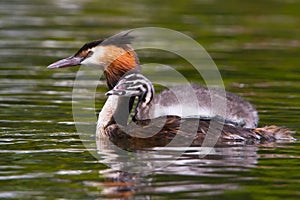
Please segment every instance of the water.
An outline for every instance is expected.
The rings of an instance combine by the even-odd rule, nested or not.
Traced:
[[[116,170],[122,165],[131,165],[127,155],[115,156],[114,151],[109,151],[98,160],[84,146],[81,139],[84,134],[76,131],[72,114],[72,88],[78,67],[51,71],[46,69],[47,65],[56,60],[71,55],[85,42],[106,37],[131,28],[149,26],[158,26],[178,30],[194,38],[204,46],[213,58],[220,70],[227,90],[240,94],[256,105],[260,113],[260,125],[274,124],[286,126],[299,132],[300,128],[299,119],[300,103],[299,99],[300,81],[299,55],[300,51],[299,2],[295,1],[201,1],[190,0],[181,2],[141,1],[122,2],[118,1],[73,0],[35,1],[2,0],[0,4],[0,67],[0,199],[99,199],[103,198],[172,199],[299,199],[299,173],[300,142],[270,144],[262,146],[239,146],[216,148],[215,152],[204,158],[199,158],[199,149],[190,149],[171,165],[151,172],[139,173],[127,173]],[[140,54],[142,62],[156,62],[175,66],[190,79],[196,81],[193,72],[182,65],[183,61],[174,56],[150,52]],[[105,81],[100,81],[97,104],[98,112],[104,102]],[[169,161],[165,155],[158,154],[155,149],[145,153],[157,154],[149,163],[163,163]],[[116,168],[112,169],[105,164],[116,164]],[[94,105],[87,105],[87,109],[92,109]]]

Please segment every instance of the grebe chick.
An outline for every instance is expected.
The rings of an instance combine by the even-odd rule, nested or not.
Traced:
[[[227,111],[226,116],[212,115],[211,100],[210,91],[214,90],[214,95],[219,92],[217,89],[210,89],[196,84],[188,85],[182,85],[174,87],[172,90],[165,90],[161,93],[157,95],[154,95],[154,88],[150,80],[141,74],[137,73],[125,74],[113,89],[106,93],[106,95],[114,95],[126,97],[138,96],[138,101],[133,118],[133,120],[145,120],[170,115],[174,115],[183,118],[198,117],[201,119],[215,119],[219,118],[228,124],[253,129],[257,127],[258,121],[258,115],[256,110],[250,103],[239,96],[229,92],[226,92],[226,97],[221,101],[226,101]],[[199,109],[195,111],[195,108],[189,108],[189,105],[195,105],[189,101],[189,98],[186,91],[190,90],[190,86],[198,101]],[[181,105],[177,98],[178,94],[187,100],[183,103],[186,105]],[[183,109],[189,109],[188,115],[183,115],[180,111]],[[175,93],[171,91],[176,91],[176,95]]]

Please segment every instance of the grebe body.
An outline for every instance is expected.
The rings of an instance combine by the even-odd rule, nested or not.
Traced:
[[[153,122],[152,125],[155,126],[155,121],[165,115],[168,117],[163,128],[158,132],[154,138],[154,142],[145,146],[157,146],[165,144],[163,141],[176,134],[180,123],[184,123],[196,120],[199,125],[197,138],[203,139],[204,138],[211,119],[218,116],[210,114],[211,105],[209,92],[206,88],[196,85],[192,86],[197,98],[201,112],[193,113],[199,117],[182,120],[189,116],[181,115],[176,111],[176,107],[181,106],[175,101],[167,101],[174,100],[174,94],[167,90],[158,95],[154,96],[154,90],[151,82],[140,74],[140,68],[138,56],[130,45],[133,38],[128,32],[105,40],[97,40],[86,44],[81,48],[74,55],[56,62],[48,66],[49,69],[68,67],[79,65],[90,65],[104,70],[104,74],[110,91],[108,93],[109,97],[99,114],[97,126],[97,136],[109,136],[116,142],[122,141],[125,138],[134,139],[134,137],[126,135],[126,133],[119,128],[121,127],[128,126],[127,122],[130,111],[133,105],[134,98],[138,95],[139,101],[135,109],[134,119],[137,124],[142,124],[149,119]],[[220,139],[233,140],[255,140],[260,142],[267,141],[275,141],[278,139],[293,139],[291,130],[285,128],[274,126],[268,126],[260,128],[256,128],[258,123],[258,116],[256,110],[249,102],[234,94],[227,92],[225,97],[228,104],[227,115],[220,115],[222,123],[225,121]],[[146,83],[138,91],[130,90],[135,85],[131,85],[129,77],[121,79],[129,71],[137,72],[135,75],[139,81],[138,86],[142,82]],[[146,130],[144,126],[135,127],[135,133],[140,133]],[[184,93],[186,86],[178,86],[177,91]],[[125,87],[122,91],[119,87],[126,83],[131,87]],[[149,138],[145,140],[141,139],[146,144],[150,142]],[[118,123],[114,119],[120,119]]]
[[[151,82],[146,77],[139,73],[130,73],[121,78],[121,79],[113,89],[106,93],[107,95],[128,96],[126,97],[136,96],[138,97],[138,101],[133,118],[135,120],[146,120],[168,115],[172,115],[184,118],[193,118],[198,117],[202,119],[207,119],[218,118],[223,119],[226,123],[247,128],[256,128],[258,123],[258,115],[256,109],[247,101],[239,96],[229,92],[226,92],[222,101],[226,101],[227,111],[226,115],[223,116],[217,115],[211,111],[213,110],[211,100],[217,94],[219,99],[221,95],[218,95],[219,90],[213,88],[209,89],[200,85],[195,84],[189,85],[181,85],[173,87],[172,90],[165,90],[158,95],[154,94],[154,88]],[[190,100],[187,92],[192,89],[198,101],[199,110],[189,106],[194,103],[188,101]],[[178,101],[177,95],[178,96],[184,97],[185,101],[183,103]],[[185,115],[181,112],[183,108],[188,110]],[[211,94],[209,93],[213,90],[215,91]]]

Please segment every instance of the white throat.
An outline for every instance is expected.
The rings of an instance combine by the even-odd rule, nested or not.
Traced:
[[[119,97],[114,95],[110,95],[107,100],[102,108],[102,109],[99,114],[98,118],[97,127],[97,136],[105,136],[104,131],[106,127],[109,123],[111,121],[112,117],[115,112],[117,108],[118,102]]]

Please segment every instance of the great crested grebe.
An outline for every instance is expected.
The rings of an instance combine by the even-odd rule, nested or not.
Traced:
[[[224,100],[228,103],[225,105],[229,108],[225,116],[212,115],[209,111],[212,110],[210,90],[214,90],[216,95],[218,93],[218,89],[209,89],[200,85],[193,84],[191,85],[180,85],[171,89],[181,96],[188,97],[187,92],[190,86],[196,96],[200,108],[196,111],[198,115],[191,114],[188,116],[182,116],[181,112],[176,110],[177,106],[185,110],[189,103],[185,101],[185,105],[181,105],[175,94],[170,90],[164,90],[160,95],[154,95],[154,88],[150,80],[148,79],[140,73],[133,73],[125,74],[113,89],[106,93],[107,96],[114,95],[126,97],[130,97],[134,96],[138,97],[138,101],[133,118],[134,121],[141,120],[147,120],[159,117],[161,116],[174,115],[181,117],[198,117],[201,119],[206,119],[219,118],[228,124],[245,128],[253,129],[257,127],[258,121],[258,117],[256,109],[247,101],[243,99],[239,96],[229,92],[226,92],[226,96]]]
[[[132,108],[135,96],[139,96],[139,101],[135,111],[134,120],[138,124],[142,124],[150,118],[159,118],[163,116],[155,115],[149,116],[151,108],[156,107],[152,105],[163,103],[162,101],[167,102],[172,95],[167,91],[163,92],[157,97],[153,97],[154,90],[150,81],[140,74],[139,60],[135,52],[130,45],[131,41],[134,38],[127,33],[116,36],[111,39],[94,41],[86,44],[81,48],[72,56],[58,61],[48,66],[49,69],[67,67],[79,65],[90,65],[102,68],[107,81],[107,85],[111,90],[107,93],[109,96],[98,117],[97,130],[97,135],[110,137],[115,141],[121,140],[125,138],[130,139],[135,138],[128,135],[121,130],[119,126],[126,126],[131,108]],[[274,126],[268,126],[260,128],[256,128],[258,123],[258,116],[256,111],[249,102],[234,94],[227,92],[226,97],[229,108],[229,113],[225,116],[218,116],[225,121],[220,139],[241,140],[272,141],[279,139],[294,139],[291,135],[292,131],[285,128]],[[156,134],[152,137],[154,142],[153,145],[162,145],[161,140],[175,134],[182,121],[182,116],[173,113],[170,115],[166,112],[167,118],[164,127]],[[193,85],[200,106],[209,107],[209,93],[205,87]],[[196,119],[199,123],[197,138],[203,139],[210,123],[210,118],[216,116],[205,116]],[[141,128],[136,128],[134,132],[143,132],[143,126],[138,126]],[[184,86],[181,86],[177,89],[184,91]],[[119,118],[117,124],[115,118]],[[150,142],[149,138],[144,142]],[[204,115],[200,112],[199,116]]]
[[[75,54],[67,58],[63,59],[51,64],[46,68],[51,69],[69,67],[73,66],[82,65],[94,66],[104,70],[104,74],[107,80],[107,84],[110,89],[114,87],[119,80],[124,74],[130,70],[134,69],[139,70],[139,61],[137,56],[135,52],[130,45],[130,41],[134,38],[126,34],[125,34],[118,37],[114,37],[111,39],[98,40],[87,43],[80,48]]]

